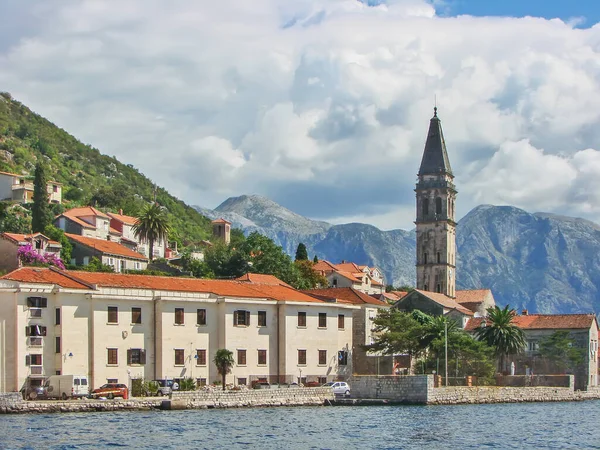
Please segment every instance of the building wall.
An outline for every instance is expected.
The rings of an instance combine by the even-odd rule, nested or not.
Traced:
[[[18,253],[18,245],[13,242],[6,239],[2,239],[0,236],[0,270],[8,272],[13,270],[19,267]]]
[[[10,175],[0,174],[0,200],[12,199],[12,188],[14,177]]]
[[[402,299],[396,303],[398,309],[409,312],[415,310],[419,310],[427,314],[435,316],[442,315],[444,314],[444,310],[441,306],[436,303],[429,300],[421,295],[417,291],[409,294]]]

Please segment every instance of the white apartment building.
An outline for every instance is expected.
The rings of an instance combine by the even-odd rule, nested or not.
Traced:
[[[134,379],[194,378],[199,385],[220,380],[213,359],[217,349],[226,348],[233,352],[235,363],[226,383],[250,384],[254,381],[286,382],[309,381],[322,382],[344,378],[352,374],[352,337],[354,305],[322,300],[283,285],[250,282],[67,271],[45,268],[23,267],[0,278],[0,392],[18,391],[28,379],[35,384],[54,374],[80,374],[89,376],[91,387],[97,387],[107,382],[127,383]]]

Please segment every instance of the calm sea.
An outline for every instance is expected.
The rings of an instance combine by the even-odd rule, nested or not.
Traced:
[[[587,402],[450,406],[401,406],[273,408],[212,410],[65,414],[0,416],[0,449],[103,449],[107,448],[180,449],[252,448],[269,449],[411,449],[552,448],[561,449],[570,448],[585,449],[600,448],[600,400]]]

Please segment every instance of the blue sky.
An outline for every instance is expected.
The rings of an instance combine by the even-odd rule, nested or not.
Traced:
[[[596,0],[479,0],[445,0],[437,1],[432,1],[438,12],[452,16],[465,14],[477,16],[505,16],[518,17],[529,16],[542,17],[547,19],[558,18],[568,22],[574,18],[584,18],[585,20],[579,23],[579,27],[590,27],[600,21],[600,1]]]

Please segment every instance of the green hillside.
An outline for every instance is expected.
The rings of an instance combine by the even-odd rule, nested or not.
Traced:
[[[36,162],[41,157],[47,162],[50,179],[63,183],[63,209],[92,204],[100,209],[116,211],[121,208],[128,215],[137,215],[141,208],[156,196],[157,202],[168,209],[173,230],[171,238],[182,244],[192,243],[210,237],[210,220],[200,214],[182,201],[172,196],[163,188],[155,188],[152,182],[131,165],[122,164],[117,159],[102,154],[96,149],[79,141],[74,137],[12,98],[9,93],[0,93],[0,171],[33,175]],[[55,212],[60,213],[60,204]]]

